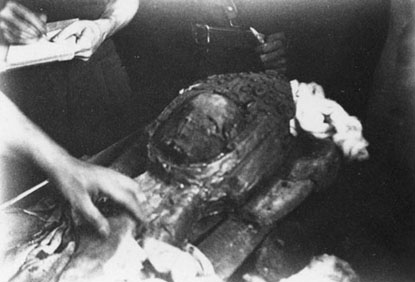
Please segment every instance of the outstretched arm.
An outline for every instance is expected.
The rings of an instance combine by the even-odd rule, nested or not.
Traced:
[[[57,42],[68,39],[69,37],[74,36],[77,38],[76,44],[78,49],[76,56],[83,60],[88,60],[102,43],[103,41],[111,36],[130,22],[136,13],[139,5],[139,0],[110,0],[108,3],[103,13],[99,19],[95,20],[85,20],[77,21],[60,32],[53,40]]]
[[[0,92],[0,153],[5,152],[11,153],[24,160],[31,161],[42,169],[61,192],[69,201],[75,210],[81,213],[85,219],[91,223],[102,235],[106,235],[110,232],[108,222],[93,204],[92,197],[98,193],[103,193],[124,206],[138,219],[143,219],[143,214],[139,206],[144,204],[145,198],[136,182],[127,177],[112,170],[82,162],[71,156],[44,133],[34,124],[10,101],[6,95]]]

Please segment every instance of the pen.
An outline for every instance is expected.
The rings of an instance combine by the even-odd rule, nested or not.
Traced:
[[[48,34],[44,33],[42,34],[40,39],[43,40],[50,41],[50,40],[47,35]]]
[[[265,42],[264,38],[265,36],[257,31],[257,30],[252,27],[249,28],[249,29],[258,40],[260,44],[264,44]]]
[[[37,31],[40,33],[40,38],[41,40],[45,40],[49,41],[50,39],[47,34],[47,25],[46,27],[47,21],[47,17],[45,13],[43,13],[43,9],[41,9],[39,14],[40,26],[36,26]]]

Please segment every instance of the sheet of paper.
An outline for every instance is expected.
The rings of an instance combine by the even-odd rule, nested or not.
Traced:
[[[34,43],[23,45],[19,45],[3,46],[5,50],[0,62],[0,72],[11,69],[57,61],[62,61],[71,60],[74,58],[76,50],[76,38],[73,36],[62,42],[57,43],[49,41],[46,39],[42,39]],[[47,28],[48,32],[47,37],[49,40],[61,30],[67,26],[78,20],[77,18],[63,21],[48,23]]]

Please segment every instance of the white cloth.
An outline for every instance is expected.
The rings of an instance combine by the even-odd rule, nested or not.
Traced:
[[[290,82],[295,105],[296,103],[296,111],[295,120],[291,120],[290,125],[291,134],[296,136],[298,132],[297,124],[304,131],[319,139],[330,138],[335,142],[342,151],[345,157],[352,160],[366,160],[369,156],[367,149],[368,143],[364,138],[362,134],[362,126],[359,120],[355,117],[350,115],[335,101],[325,98],[324,90],[321,86],[315,83],[299,83],[296,79]]]

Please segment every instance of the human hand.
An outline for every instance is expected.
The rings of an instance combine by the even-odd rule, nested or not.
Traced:
[[[274,69],[283,74],[287,71],[287,61],[285,56],[286,54],[286,38],[284,32],[279,32],[267,36],[265,39],[265,43],[262,44],[256,48],[256,52],[260,55],[260,58],[266,70],[267,69]]]
[[[12,1],[8,1],[5,6],[0,12],[0,32],[3,34],[4,38],[8,44],[27,44],[39,40],[46,32],[46,15],[41,14],[41,15],[31,11],[22,5]]]
[[[57,42],[61,42],[66,40],[72,37],[76,37],[76,48],[75,57],[84,61],[88,61],[105,39],[105,34],[100,27],[97,21],[85,20],[81,20],[75,22],[62,30],[56,36],[52,38],[52,41]]]
[[[116,202],[124,206],[137,220],[142,220],[144,215],[141,206],[145,204],[145,196],[141,193],[137,183],[128,177],[110,169],[86,163],[71,157],[67,161],[63,161],[60,165],[56,167],[56,171],[51,175],[58,188],[72,205],[73,209],[96,228],[98,232],[105,236],[109,234],[109,223],[93,203],[93,198],[100,193],[104,194]]]
[[[79,212],[105,236],[109,233],[109,224],[93,203],[93,198],[102,193],[125,207],[137,220],[143,220],[142,208],[146,203],[144,194],[140,192],[140,186],[128,177],[107,168],[97,166],[78,160],[70,155],[29,120],[7,96],[0,92],[0,130],[6,138],[0,138],[0,150],[13,155],[19,161],[29,161],[43,171],[69,201],[75,211]],[[7,189],[7,186],[1,188]]]

